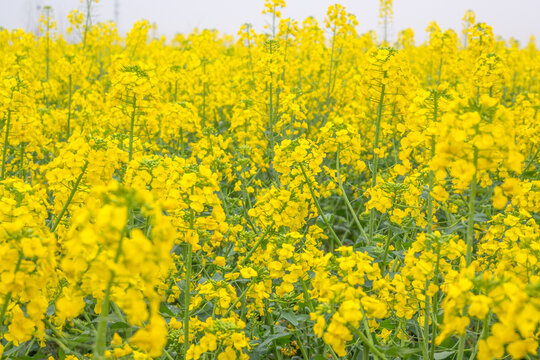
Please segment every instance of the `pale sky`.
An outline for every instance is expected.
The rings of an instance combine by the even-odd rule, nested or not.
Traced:
[[[118,19],[120,32],[124,34],[137,19],[146,19],[157,24],[157,32],[170,38],[176,33],[188,33],[196,27],[216,29],[223,33],[235,34],[243,23],[249,22],[260,32],[269,21],[269,17],[261,14],[264,0],[100,0],[94,11],[96,21],[115,20],[115,3],[118,3]],[[519,40],[522,46],[528,42],[530,35],[534,35],[538,45],[540,37],[540,0],[394,0],[394,17],[389,34],[389,40],[395,39],[398,31],[409,27],[413,28],[418,43],[426,39],[425,30],[430,21],[437,21],[441,29],[453,28],[459,32],[461,28],[461,19],[468,8],[476,12],[477,21],[484,22],[493,27],[495,34],[507,39],[513,37]],[[300,21],[309,16],[315,16],[322,23],[328,6],[337,2],[345,6],[348,11],[356,15],[359,22],[358,30],[362,33],[372,29],[381,34],[382,30],[378,17],[379,0],[286,0],[287,7],[283,12],[283,17],[291,17]],[[38,8],[48,5],[52,7],[61,32],[67,27],[66,17],[70,10],[81,7],[80,0],[0,0],[0,26],[8,29],[21,28],[31,31],[35,30],[39,13]]]

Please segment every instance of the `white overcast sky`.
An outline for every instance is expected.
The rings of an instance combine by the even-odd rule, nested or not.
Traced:
[[[264,0],[100,0],[94,11],[97,20],[115,20],[115,3],[118,3],[118,19],[120,32],[124,34],[137,19],[146,19],[157,24],[159,34],[164,34],[169,38],[176,33],[189,33],[194,27],[217,29],[222,33],[236,34],[239,27],[248,21],[260,31],[269,20],[267,16],[261,15]],[[461,19],[466,10],[470,9],[476,12],[478,21],[485,22],[492,26],[495,34],[506,38],[515,37],[523,46],[528,42],[530,35],[534,35],[538,45],[540,37],[540,0],[394,0],[394,17],[390,32],[390,39],[395,38],[398,31],[409,27],[413,28],[418,43],[425,40],[425,29],[430,21],[437,21],[442,29],[452,28],[459,31],[461,27]],[[52,7],[61,31],[67,27],[66,17],[70,10],[81,7],[80,0],[0,0],[0,26],[8,29],[21,28],[31,31],[35,30],[38,16],[38,8],[48,5]],[[378,13],[379,0],[286,0],[288,6],[282,14],[300,21],[309,16],[313,16],[322,21],[328,6],[337,2],[345,6],[348,11],[356,15],[359,22],[358,31],[363,32],[373,29],[381,33],[381,26],[377,17]]]

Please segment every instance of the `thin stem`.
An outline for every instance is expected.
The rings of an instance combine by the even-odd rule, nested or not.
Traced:
[[[430,308],[429,297],[427,293],[429,286],[428,280],[426,278],[425,295],[425,308],[424,341],[426,358],[432,360],[434,355],[434,342],[431,343],[431,349],[429,343],[429,328]],[[434,185],[434,175],[433,171],[429,171],[429,180],[427,200],[428,201],[427,208],[427,228],[426,230],[428,234],[433,234],[433,200],[432,193]],[[434,98],[433,122],[436,123],[438,112],[438,97],[435,93]],[[435,139],[432,134],[430,143],[431,151],[431,159],[433,159],[435,152]],[[432,329],[432,338],[435,339],[436,328],[434,320],[433,322]],[[427,250],[430,251],[432,246],[431,239],[430,237],[427,246]],[[438,268],[439,262],[439,258],[437,258],[437,263],[436,267]],[[436,271],[434,276],[438,277],[438,271]],[[436,295],[435,293],[433,307],[435,307],[435,299]],[[436,249],[439,250],[439,245]],[[439,76],[440,74],[440,67],[439,69]],[[441,63],[442,65],[442,58]]]
[[[383,257],[381,264],[381,270],[383,277],[383,279],[386,273],[387,259],[388,258],[389,248],[391,244],[397,235],[393,236],[395,237],[389,238],[388,238],[385,244],[384,252]],[[402,241],[404,242],[408,239],[408,235],[406,232],[405,235]]]
[[[427,210],[427,230],[426,228],[428,234],[432,234],[433,230],[433,200],[432,193],[434,185],[434,174],[432,170],[430,170],[429,175],[429,187],[427,199],[428,199]],[[433,123],[435,123],[437,119],[438,111],[438,98],[436,94],[434,98]],[[435,138],[432,134],[430,143],[431,149],[431,159],[433,159],[435,152]],[[428,250],[430,250],[431,242],[428,242]]]
[[[300,335],[300,333],[296,328],[295,330],[296,336],[298,339],[297,343],[298,345],[303,358],[304,359],[308,359],[310,358],[307,353],[302,341],[299,335]]]
[[[308,306],[308,307],[312,313],[313,312],[315,311],[315,306],[314,306],[306,284],[304,280],[302,279],[300,279],[304,295],[304,299]]]
[[[223,316],[224,318],[228,316],[230,313],[236,306],[240,301],[242,301],[251,287],[251,283],[250,283],[241,294],[229,307]]]
[[[110,291],[114,280],[115,274],[112,269],[110,272],[110,278],[105,291],[101,312],[99,317],[96,337],[94,345],[94,358],[100,360],[105,359],[105,352],[107,332],[107,318],[109,313],[110,303]],[[118,263],[122,250],[122,246],[125,233],[128,229],[124,228],[120,235],[120,237],[117,249],[114,260],[114,264]]]
[[[207,83],[205,80],[202,85],[203,85],[203,90],[202,97],[203,95],[202,112],[202,128],[203,130],[206,126],[206,95]],[[206,59],[203,59],[203,71],[204,77],[206,80],[206,63],[207,63]]]
[[[8,141],[10,126],[11,114],[11,110],[8,110],[7,117],[7,119],[5,127],[5,132],[3,148],[2,161],[0,177],[0,180],[4,180],[5,176],[5,171],[6,159],[7,153]]]
[[[329,79],[327,89],[326,105],[328,108],[330,97],[331,89],[333,72],[334,54],[335,48],[336,30],[337,32],[336,26],[334,26],[332,38],[331,51],[331,55],[329,71]]]
[[[189,345],[189,328],[190,314],[189,310],[191,294],[191,288],[190,290],[191,283],[192,251],[192,247],[191,243],[187,243],[185,251],[186,263],[185,286],[184,301],[184,305],[185,309],[183,322],[184,328],[184,351],[183,358],[186,359],[188,349]]]
[[[364,330],[366,334],[367,341],[372,344],[374,344],[374,342],[371,331],[369,326],[368,319],[366,315],[365,311],[362,305],[360,307],[363,317],[362,316],[362,321],[364,325]],[[377,356],[374,357],[377,359]]]
[[[2,307],[0,311],[0,335],[3,335],[2,327],[4,320],[5,315],[7,311],[8,306],[11,299],[12,292],[10,291],[5,295],[4,300]],[[19,256],[19,257],[16,264],[14,272],[14,276],[17,273],[20,267],[23,257],[22,251],[21,253],[20,251]]]
[[[270,152],[269,159],[269,169],[270,175],[273,175],[273,166],[272,166],[274,155],[274,120],[273,97],[273,73],[271,70],[270,73],[269,98],[268,100],[269,114],[269,148]],[[274,43],[272,42],[270,45],[270,63],[272,63],[272,56]]]
[[[267,314],[267,322],[270,329],[271,334],[274,335],[275,333],[275,325],[273,317],[272,312],[268,311]],[[277,342],[276,340],[272,340],[273,347],[275,359],[281,360],[282,358],[281,353],[278,351]]]
[[[384,82],[381,86],[381,92],[379,101],[377,109],[377,114],[375,126],[374,149],[373,169],[372,180],[372,186],[374,187],[376,184],[376,179],[378,168],[378,154],[375,150],[379,147],[379,142],[381,122],[384,105],[385,87]],[[386,71],[384,74],[384,78],[386,78]]]
[[[315,195],[310,181],[306,173],[302,164],[300,164],[300,168],[308,186],[311,196],[322,219],[326,226],[329,230],[330,231],[335,242],[341,246],[342,242],[334,231],[328,220],[324,214],[320,205]]]
[[[251,247],[251,248],[244,258],[238,263],[232,271],[232,273],[238,271],[239,267],[246,263],[266,238],[267,236],[270,232],[274,224],[274,222],[272,222],[268,227],[264,234],[261,237],[256,243],[255,245]]]
[[[438,299],[439,295],[437,290],[433,297],[432,304],[432,312],[431,310],[432,318],[432,337],[431,342],[430,355],[429,359],[433,360],[434,356],[434,351],[436,346],[437,328],[438,321],[437,317],[438,313]],[[437,240],[436,254],[437,252],[437,258],[435,266],[434,279],[434,285],[439,286],[440,257],[441,259],[440,252],[441,242]]]
[[[45,10],[46,16],[46,47],[45,51],[46,61],[46,81],[50,80],[49,79],[50,57],[50,18],[51,8],[47,5],[44,10]]]
[[[100,316],[98,322],[96,338],[94,346],[94,358],[100,360],[105,358],[104,356],[106,344],[107,326],[107,315],[108,317],[110,303],[109,298],[110,294],[110,290],[112,286],[115,273],[111,272],[111,276],[108,283],[103,300],[102,305]]]
[[[24,142],[21,142],[20,145],[20,172],[19,170],[20,175],[24,182],[25,178],[24,161],[25,146]]]
[[[134,93],[132,102],[133,110],[131,116],[130,128],[129,139],[129,160],[131,163],[131,161],[133,157],[133,143],[134,131],[134,127],[136,112],[136,96]]]
[[[88,161],[85,161],[85,162],[82,168],[81,167],[81,172],[76,181],[66,202],[60,212],[56,220],[51,228],[51,232],[55,232],[55,231],[59,224],[74,196],[76,192],[88,165]]]
[[[44,338],[51,341],[55,342],[66,354],[71,354],[76,356],[76,358],[84,358],[84,356],[78,352],[72,349],[76,347],[71,345],[69,347],[62,341],[57,338],[53,337],[49,335],[45,334]],[[78,343],[76,346],[80,346],[83,344]]]
[[[251,25],[247,24],[249,25],[246,28],[248,45],[249,61],[249,67],[252,79],[252,88],[255,89],[256,84],[253,64],[251,40],[250,37],[250,33]]]
[[[347,207],[351,214],[355,223],[359,230],[367,241],[369,239],[357,216],[357,215],[350,202],[344,189],[341,178],[340,159],[340,146],[338,146],[336,165],[338,184],[344,200],[347,206]]]
[[[385,86],[384,82],[381,86],[381,92],[379,101],[377,109],[377,115],[375,125],[375,135],[373,149],[373,157],[372,180],[372,187],[375,187],[377,182],[378,165],[379,161],[378,154],[375,150],[377,150],[379,145],[380,130],[382,114],[384,106]],[[369,241],[368,245],[373,242],[374,233],[375,217],[375,209],[372,208],[370,211],[369,228]],[[386,78],[386,72],[384,72],[383,77]]]
[[[352,331],[357,335],[358,335],[365,347],[367,344],[367,346],[372,353],[377,357],[383,359],[381,360],[386,360],[386,358],[384,354],[375,346],[373,342],[368,339],[362,332],[355,328],[349,325],[349,329]]]
[[[87,34],[90,26],[91,24],[91,10],[92,0],[86,0],[87,9],[86,20],[84,29],[83,42],[83,50],[86,46]]]
[[[164,353],[167,358],[167,359],[171,360],[175,360],[174,359],[168,351],[164,348],[163,351]]]
[[[478,151],[476,147],[474,147],[474,159],[473,159],[475,171],[472,178],[470,191],[469,198],[468,221],[467,225],[466,242],[467,246],[466,261],[467,266],[469,266],[472,260],[472,252],[474,236],[474,224],[475,204],[476,192],[477,188],[476,179],[476,174]],[[460,337],[458,351],[457,360],[462,360],[464,355],[464,351],[465,343],[467,337],[466,330],[465,333]]]
[[[72,95],[72,76],[73,75],[69,74],[69,81],[68,100],[68,114],[67,125],[66,138],[69,138],[70,134],[71,111]]]
[[[430,308],[430,301],[429,297],[427,293],[429,286],[429,281],[430,280],[426,279],[425,284],[424,296],[425,302],[425,313],[424,320],[423,343],[423,348],[422,350],[426,359],[429,359],[430,342],[429,341],[429,332],[430,326],[429,328]]]
[[[536,151],[534,155],[532,155],[533,147],[534,149],[534,143],[531,147],[530,152],[529,150],[528,160],[522,171],[520,176],[520,180],[523,180],[525,176],[525,175],[529,168],[534,162],[536,158],[540,152],[540,148],[537,150]]]
[[[483,325],[482,332],[480,336],[480,338],[484,340],[488,338],[489,332],[489,323],[491,319],[491,312],[489,312],[485,317],[483,320]],[[478,347],[479,341],[476,341],[474,348],[469,359],[471,360],[475,359],[478,351]]]
[[[190,314],[191,288],[192,264],[192,244],[188,241],[186,245],[184,257],[185,265],[186,269],[185,274],[184,303],[184,316],[183,320],[184,336],[183,359],[185,360],[187,357],[187,353],[189,346],[189,330]],[[193,210],[191,210],[190,215],[190,231],[194,231],[194,219],[195,215]]]
[[[478,152],[476,146],[474,149],[474,162],[475,172],[472,179],[469,197],[469,207],[467,228],[466,239],[467,249],[466,258],[466,262],[467,266],[471,264],[472,258],[472,251],[474,236],[474,223],[475,205],[475,201],[477,189],[476,172]]]

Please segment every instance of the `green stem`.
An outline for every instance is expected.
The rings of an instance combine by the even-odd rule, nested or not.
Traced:
[[[365,311],[362,305],[360,307],[363,317],[362,316],[362,321],[364,325],[364,330],[366,334],[367,341],[372,344],[375,344],[372,334],[372,333],[369,326],[368,319],[366,315]],[[377,356],[374,357],[377,359]]]
[[[361,233],[368,242],[369,238],[364,229],[361,225],[356,213],[351,204],[344,189],[341,178],[340,159],[340,146],[338,146],[336,166],[337,170],[337,176],[339,188],[342,194],[342,196],[346,204],[348,209],[351,214],[356,225]]]
[[[378,166],[379,160],[378,155],[375,151],[379,145],[380,130],[381,124],[382,114],[384,106],[385,84],[382,84],[380,97],[377,109],[377,115],[375,125],[375,132],[373,152],[372,185],[371,183],[372,187],[376,187],[377,181]],[[369,241],[368,245],[373,242],[374,233],[375,217],[375,209],[372,208],[370,211],[369,228]],[[383,77],[386,78],[386,72],[384,72]]]
[[[274,155],[274,120],[273,97],[273,72],[270,72],[269,98],[269,145],[270,154],[269,155],[269,171],[272,178],[273,175],[273,164],[272,166]],[[273,48],[274,43],[270,43],[270,56],[272,57]],[[271,58],[270,62],[272,63],[272,58]]]
[[[310,294],[309,294],[307,286],[304,280],[302,279],[300,279],[304,295],[304,299],[308,306],[308,307],[312,313],[313,312],[315,311],[315,307],[312,302]]]
[[[53,337],[49,335],[45,334],[44,338],[57,344],[64,352],[66,354],[74,355],[79,359],[85,358],[83,355],[78,352],[74,350],[75,346],[68,346],[62,341],[57,338]],[[78,344],[79,347],[82,344]]]
[[[203,131],[206,126],[206,93],[207,83],[206,81],[202,83],[203,87],[203,93],[202,116],[202,130],[203,128]],[[206,59],[204,59],[203,66],[203,73],[205,76],[206,78],[206,63],[207,63]]]
[[[430,359],[433,360],[434,356],[434,352],[436,345],[437,330],[438,318],[437,319],[438,312],[438,308],[439,294],[437,290],[433,297],[431,315],[432,313],[432,335],[430,353]],[[439,286],[440,257],[440,252],[441,242],[437,240],[437,249],[436,247],[437,258],[435,266],[434,279],[434,285]]]
[[[472,252],[474,236],[474,223],[475,205],[475,201],[477,189],[477,185],[476,172],[478,152],[475,146],[474,151],[474,162],[475,172],[472,179],[469,197],[469,207],[466,238],[467,249],[466,258],[466,262],[467,266],[471,264],[472,258]]]
[[[433,171],[429,171],[429,192],[427,197],[428,201],[427,218],[427,233],[432,235],[433,219],[433,202],[432,193],[434,185],[434,175]],[[436,94],[434,98],[434,103],[433,122],[435,123],[437,119],[438,107],[438,98]],[[431,149],[431,159],[433,159],[435,152],[435,138],[432,134],[430,143]],[[428,246],[430,247],[431,243],[429,241]]]
[[[24,352],[25,358],[29,358],[29,352],[33,350],[33,346],[36,340],[36,338],[32,338],[29,344],[25,353]]]
[[[349,329],[359,336],[364,345],[368,347],[370,351],[374,354],[374,356],[379,358],[383,360],[387,360],[384,354],[375,346],[373,342],[368,339],[362,332],[355,328],[349,325]]]
[[[171,360],[175,360],[174,359],[168,351],[164,348],[163,351],[167,359]]]
[[[367,344],[368,343],[363,343],[363,347],[362,358],[364,360],[369,360],[369,348]]]
[[[486,340],[489,334],[489,324],[491,317],[491,312],[489,312],[485,317],[483,320],[483,326],[481,335],[481,339]],[[469,360],[471,360],[475,359],[478,351],[478,341],[476,341],[473,352],[472,352],[470,357]]]
[[[71,110],[72,96],[72,76],[73,75],[69,74],[69,81],[68,100],[68,112],[67,127],[67,131],[66,138],[68,139],[70,135]]]
[[[185,155],[185,148],[184,133],[183,128],[180,128],[180,143],[181,157],[184,157]]]
[[[110,292],[113,282],[115,275],[114,271],[112,269],[110,272],[110,278],[105,291],[104,298],[102,303],[102,307],[98,322],[96,337],[94,345],[94,359],[101,360],[105,360],[105,354],[107,331],[107,318],[109,313],[110,303]],[[124,229],[121,233],[114,261],[115,265],[117,263],[121,254],[123,241],[126,229]]]
[[[522,171],[520,176],[520,180],[523,180],[527,171],[528,171],[529,167],[534,163],[536,158],[540,152],[540,148],[536,151],[534,155],[532,155],[533,147],[534,149],[534,143],[531,147],[530,152],[529,150],[528,160]]]
[[[334,26],[332,38],[331,50],[331,54],[329,72],[329,79],[327,89],[326,106],[328,107],[329,106],[330,96],[331,92],[333,71],[334,57],[335,46],[336,32],[337,31],[336,26]]]
[[[25,178],[24,161],[25,146],[24,142],[21,142],[20,145],[20,172],[19,170],[20,175],[24,182]]]
[[[46,55],[45,53],[46,59],[46,81],[50,80],[49,79],[50,57],[50,18],[51,8],[47,5],[44,10],[45,10],[46,20],[46,50],[45,48]]]
[[[425,313],[424,334],[423,338],[425,355],[426,358],[432,360],[434,355],[434,343],[431,343],[431,347],[430,349],[429,334],[429,319],[431,315],[429,297],[427,293],[429,286],[429,282],[426,278],[425,293]],[[433,233],[433,202],[432,193],[434,185],[434,175],[433,171],[429,171],[429,180],[427,200],[428,201],[427,208],[427,227],[426,231],[428,235]],[[438,105],[438,99],[437,95],[434,95],[434,99],[433,122],[435,123],[437,119]],[[431,159],[433,159],[435,152],[435,139],[432,134],[430,146],[431,148]],[[430,251],[432,246],[431,242],[432,240],[430,236],[427,245],[427,250]],[[435,338],[435,333],[436,329],[435,322],[433,322],[433,332],[432,337]],[[438,266],[439,259],[437,259],[437,268]],[[438,276],[436,271],[435,276]]]
[[[83,50],[86,46],[87,34],[90,26],[91,20],[91,10],[92,0],[86,0],[87,9],[86,20],[84,29],[83,42]]]
[[[459,338],[458,350],[457,355],[457,360],[463,360],[464,356],[465,345],[466,337],[466,333]]]
[[[255,77],[253,63],[252,53],[250,35],[250,29],[251,27],[248,23],[248,25],[246,28],[248,45],[249,63],[249,67],[252,79],[252,87],[254,90],[256,86]]]
[[[306,173],[302,164],[300,164],[300,168],[308,186],[311,196],[322,219],[326,226],[329,230],[335,242],[341,246],[342,242],[334,231],[328,220],[324,214],[320,205],[315,195],[310,181]]]
[[[133,143],[134,131],[134,127],[136,112],[136,96],[134,93],[132,102],[133,110],[131,116],[130,126],[129,141],[129,160],[131,163],[131,161],[133,157]]]
[[[308,307],[311,312],[315,312],[315,307],[313,303],[307,287],[306,282],[302,279],[300,279],[304,295],[304,299]],[[331,346],[325,343],[325,346],[335,359],[339,358],[338,357],[335,353]]]
[[[55,232],[55,231],[59,224],[74,196],[76,192],[88,165],[88,161],[86,159],[85,162],[82,168],[81,167],[81,172],[76,181],[66,202],[60,212],[56,220],[51,228],[51,232]]]
[[[298,339],[297,343],[298,345],[303,358],[304,359],[309,359],[308,353],[307,353],[300,336],[299,336],[300,334],[298,330],[295,330],[296,336]]]
[[[106,344],[107,326],[107,317],[109,312],[109,308],[110,302],[109,303],[110,290],[112,286],[113,280],[113,275],[112,273],[109,281],[107,286],[102,304],[102,307],[98,323],[96,338],[94,346],[94,359],[99,359],[97,360],[105,359],[104,355],[105,351]]]
[[[429,360],[429,352],[430,348],[429,343],[430,345],[429,338],[429,332],[430,326],[429,328],[430,308],[430,302],[429,297],[427,293],[427,291],[429,287],[429,281],[430,280],[426,279],[425,284],[424,296],[425,302],[424,326],[423,337],[423,349],[424,357]]]
[[[10,125],[11,115],[11,110],[8,110],[7,117],[7,119],[5,127],[5,132],[3,149],[2,160],[1,171],[0,176],[0,180],[4,180],[5,176],[5,169],[7,153],[8,141]]]
[[[244,290],[241,294],[229,307],[223,316],[223,318],[226,318],[229,314],[243,298],[244,298],[251,287],[251,282]]]
[[[128,322],[126,318],[122,313],[120,308],[117,304],[113,302],[111,305],[115,314],[121,319],[121,321],[127,324]],[[126,338],[130,338],[132,335],[132,327],[128,326],[125,330],[125,336]]]
[[[5,315],[7,311],[8,306],[11,299],[12,292],[10,291],[5,295],[4,300],[2,307],[0,311],[0,339],[3,334],[2,328],[4,320]],[[19,257],[16,264],[14,272],[14,276],[17,273],[20,267],[23,257],[22,251],[21,253],[20,251],[19,256]]]
[[[381,264],[381,272],[383,277],[383,279],[386,273],[387,260],[389,251],[389,248],[395,237],[395,236],[391,238],[387,238],[384,249],[383,258]],[[404,240],[407,239],[407,233],[404,238]]]
[[[184,304],[185,309],[183,322],[184,328],[184,349],[183,359],[186,359],[188,349],[189,345],[189,329],[190,313],[189,308],[190,304],[191,292],[190,285],[191,287],[192,248],[191,244],[187,242],[185,251],[186,263],[185,285]]]
[[[272,222],[268,227],[266,231],[265,232],[256,243],[255,245],[251,247],[251,248],[244,258],[238,263],[232,271],[232,273],[238,271],[239,267],[244,265],[258,248],[266,238],[267,236],[270,232],[274,224],[274,222]]]
[[[270,328],[270,331],[273,336],[275,333],[275,324],[272,312],[268,311],[267,321]],[[274,349],[274,353],[275,359],[281,360],[282,358],[281,354],[278,350],[277,342],[276,340],[272,340],[273,347]]]

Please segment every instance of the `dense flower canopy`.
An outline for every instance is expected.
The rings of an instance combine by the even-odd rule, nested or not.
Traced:
[[[473,12],[465,14],[462,35],[430,23],[428,41],[417,46],[410,28],[399,33],[397,43],[379,42],[375,33],[358,34],[356,18],[340,5],[330,6],[323,24],[310,17],[301,22],[283,17],[284,0],[267,0],[263,12],[271,25],[261,34],[246,23],[234,38],[207,29],[169,39],[151,37],[152,26],[146,21],[137,22],[125,37],[119,36],[115,23],[90,23],[92,1],[87,2],[88,12],[70,12],[68,32],[81,41],[69,42],[57,30],[51,10],[45,8],[38,36],[21,30],[0,30],[0,258],[0,354],[8,358],[181,359],[395,359],[534,358],[539,355],[540,309],[540,184],[538,159],[540,148],[540,55],[532,40],[526,47],[494,37],[491,26],[476,22]],[[392,1],[381,1],[380,16],[385,25],[393,18]]]

